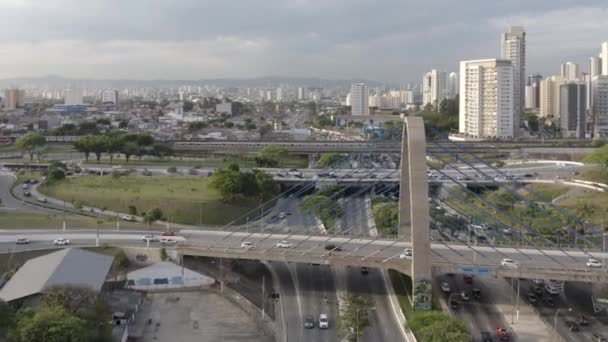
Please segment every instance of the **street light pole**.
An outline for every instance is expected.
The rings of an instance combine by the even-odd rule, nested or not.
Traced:
[[[558,309],[557,309],[555,314],[554,317],[554,329],[555,337],[554,341],[558,341],[558,335],[559,335],[557,331],[557,320],[559,312],[563,309],[560,308]],[[572,309],[570,308],[568,308],[568,311],[572,311]]]

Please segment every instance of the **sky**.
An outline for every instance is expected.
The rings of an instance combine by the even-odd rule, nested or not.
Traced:
[[[0,0],[0,21],[4,30],[0,31],[0,78],[34,77],[52,74],[75,78],[114,79],[181,79],[246,78],[266,76],[317,77],[329,79],[361,78],[395,82],[418,82],[426,70],[434,69],[456,71],[460,60],[500,57],[500,34],[511,25],[523,25],[527,32],[527,73],[559,74],[559,64],[570,60],[581,64],[581,70],[588,70],[588,58],[599,53],[601,42],[608,41],[608,1],[602,0]]]

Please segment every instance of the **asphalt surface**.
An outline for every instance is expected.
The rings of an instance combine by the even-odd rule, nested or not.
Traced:
[[[51,213],[57,214],[57,211],[46,209],[35,205],[31,205],[23,202],[13,197],[10,193],[10,189],[15,181],[14,177],[6,172],[0,171],[0,197],[1,201],[0,208],[0,212],[26,212],[42,214]],[[20,192],[24,191],[20,187],[15,191]]]

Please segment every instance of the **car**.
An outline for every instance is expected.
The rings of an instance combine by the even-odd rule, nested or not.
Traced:
[[[507,267],[513,268],[517,268],[517,264],[511,259],[507,258],[505,258],[501,260],[501,265]]]
[[[254,248],[254,244],[252,242],[248,241],[245,241],[241,243],[241,248]]]
[[[591,338],[591,341],[594,342],[608,342],[608,340],[602,336],[594,333]]]
[[[160,243],[164,245],[173,245],[177,244],[177,240],[176,240],[172,238],[168,238],[164,237],[160,239]]]
[[[280,240],[276,245],[277,248],[290,248],[294,245],[286,240]]]
[[[286,218],[287,214],[286,212],[280,212],[278,216],[279,219],[283,219]]]
[[[16,243],[17,245],[21,245],[30,244],[31,241],[28,238],[22,237],[16,239]]]
[[[450,285],[446,282],[442,282],[440,286],[441,287],[441,291],[445,293],[447,293],[451,292],[451,290]]]
[[[38,179],[32,179],[28,182],[30,182],[30,184],[37,184],[39,183]]]
[[[500,327],[496,328],[496,337],[501,341],[509,341],[510,339],[510,334],[508,330],[504,328]]]
[[[130,215],[123,215],[122,218],[122,220],[130,222],[135,222],[136,220],[134,216]]]
[[[161,236],[174,236],[176,235],[175,232],[171,231],[165,231],[161,233]]]
[[[580,330],[579,326],[576,322],[571,320],[568,320],[565,322],[567,327],[569,331],[573,332],[577,332]]]
[[[22,194],[26,197],[31,197],[31,193],[28,191],[26,191]]]
[[[551,295],[558,295],[559,293],[559,291],[554,287],[550,285],[545,285],[544,290]]]
[[[553,307],[555,307],[555,303],[552,297],[548,296],[544,296],[546,297],[543,297],[543,303],[548,306]]]
[[[314,319],[312,315],[305,316],[304,327],[308,329],[313,329],[314,327]]]
[[[535,294],[534,293],[530,293],[527,295],[527,299],[530,304],[535,305],[537,303],[537,299]]]
[[[484,331],[482,332],[481,333],[481,341],[484,342],[493,342],[494,340],[491,335],[490,332]]]
[[[191,175],[198,175],[198,170],[197,170],[193,168],[191,169],[189,169],[188,173]]]
[[[29,189],[29,183],[23,183],[22,188],[25,189]]]
[[[469,275],[465,275],[464,274],[463,279],[466,284],[472,284],[473,282],[473,276]]]
[[[39,197],[38,196],[37,201],[42,203],[46,203],[49,201],[44,197]]]
[[[470,299],[470,297],[466,291],[462,291],[460,294],[461,299],[464,301],[469,301]]]
[[[293,168],[288,171],[292,172],[298,172],[298,169]]]
[[[142,241],[147,243],[150,242],[154,242],[158,241],[158,238],[155,236],[151,234],[147,234],[142,237]]]
[[[543,287],[538,285],[535,285],[532,290],[533,290],[534,293],[538,295],[542,295],[543,289]]]
[[[540,286],[544,284],[544,280],[542,279],[533,279],[533,283],[536,285],[539,285]]]
[[[69,239],[62,238],[58,238],[54,240],[54,244],[55,246],[66,245],[70,245],[71,243]]]
[[[403,250],[403,251],[400,255],[400,259],[402,259],[411,258],[413,255],[412,250],[409,248],[407,248]]]
[[[361,267],[361,273],[365,275],[369,273],[369,269],[366,267]]]
[[[480,300],[481,298],[481,290],[477,288],[474,288],[472,292],[473,294],[473,298],[477,300]]]
[[[320,314],[319,319],[319,328],[322,329],[327,329],[329,328],[329,324],[327,314]]]
[[[588,267],[602,267],[602,263],[599,261],[591,258],[587,260],[586,265]]]
[[[333,244],[327,244],[323,247],[328,251],[341,252],[342,250],[341,248]]]
[[[152,172],[146,169],[145,169],[140,173],[144,176],[152,176]]]
[[[589,324],[589,322],[587,318],[583,315],[578,315],[576,318],[575,322],[579,325],[582,326],[588,326]]]

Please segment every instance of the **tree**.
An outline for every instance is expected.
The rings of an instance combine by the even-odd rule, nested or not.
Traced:
[[[470,341],[471,337],[464,322],[452,318],[444,313],[436,311],[429,311],[427,312],[416,312],[408,321],[410,328],[416,332],[416,336],[418,340],[426,342],[444,342],[442,341],[466,342]]]
[[[399,209],[398,207],[398,203],[392,202],[384,202],[373,205],[373,209],[374,219],[377,226],[382,229],[387,229],[396,226],[398,222],[398,213]]]
[[[159,144],[153,144],[152,147],[152,152],[155,157],[162,158],[166,156],[170,155],[174,152],[173,151],[169,146],[163,144],[157,143]]]
[[[528,129],[532,132],[537,132],[539,131],[540,123],[538,117],[536,113],[528,112],[526,112],[524,118],[527,124]]]
[[[275,195],[279,192],[279,185],[274,181],[273,176],[267,173],[263,172],[259,170],[254,170],[253,172],[255,180],[256,188],[256,194],[258,197],[260,202],[269,199]]]
[[[85,155],[85,161],[88,162],[89,156],[92,151],[91,136],[86,136],[81,138],[77,141],[74,144],[75,149]]]
[[[584,159],[585,162],[598,164],[605,169],[608,169],[608,145],[606,145],[596,149],[591,153],[587,156]]]
[[[128,163],[131,156],[137,153],[139,148],[139,147],[136,143],[131,141],[126,141],[128,142],[124,142],[122,146],[121,151],[125,156],[126,162]]]
[[[282,160],[284,160],[288,155],[288,150],[285,148],[273,145],[270,145],[263,148],[260,152],[260,157],[277,165],[280,165]]]
[[[10,327],[12,324],[15,317],[15,313],[12,307],[5,302],[5,301],[0,299],[0,331],[4,330]]]
[[[163,213],[161,209],[159,208],[154,208],[146,214],[145,219],[146,222],[151,223],[152,223],[163,218]]]
[[[495,205],[499,208],[503,210],[511,209],[512,211],[514,208],[514,206],[518,199],[514,194],[507,190],[502,188],[493,192],[488,195],[488,199]]]
[[[335,153],[331,152],[333,153],[326,153],[322,154],[319,160],[319,165],[322,167],[327,168],[333,166],[340,160],[342,159],[342,155]]]
[[[347,341],[352,342],[359,341],[359,338],[363,335],[365,328],[371,325],[370,313],[373,306],[372,300],[368,298],[358,295],[348,294],[343,297],[344,306],[343,304],[343,309],[340,315],[339,328],[339,335],[346,338]]]
[[[110,135],[106,136],[106,145],[105,143],[106,151],[110,158],[110,163],[114,162],[113,161],[114,153],[120,152],[125,143],[122,137],[118,135]]]
[[[108,140],[106,136],[91,136],[89,141],[90,145],[90,149],[92,153],[94,153],[98,162],[100,161],[102,153],[106,152],[107,150],[107,142]]]
[[[89,337],[87,331],[86,322],[82,319],[68,312],[65,308],[60,305],[44,305],[38,309],[26,308],[22,309],[17,313],[14,327],[10,330],[8,340],[16,342],[67,342],[88,341]]]
[[[46,138],[40,134],[36,133],[30,133],[21,137],[16,141],[15,145],[17,149],[29,154],[30,158],[31,162],[36,151],[42,149],[46,144]]]
[[[114,261],[114,267],[117,269],[122,270],[126,270],[129,266],[130,263],[128,258],[125,252],[121,248],[115,256]]]
[[[242,195],[243,187],[241,173],[237,165],[230,165],[229,167],[221,169],[213,174],[208,185],[219,192],[224,202],[233,202]]]

